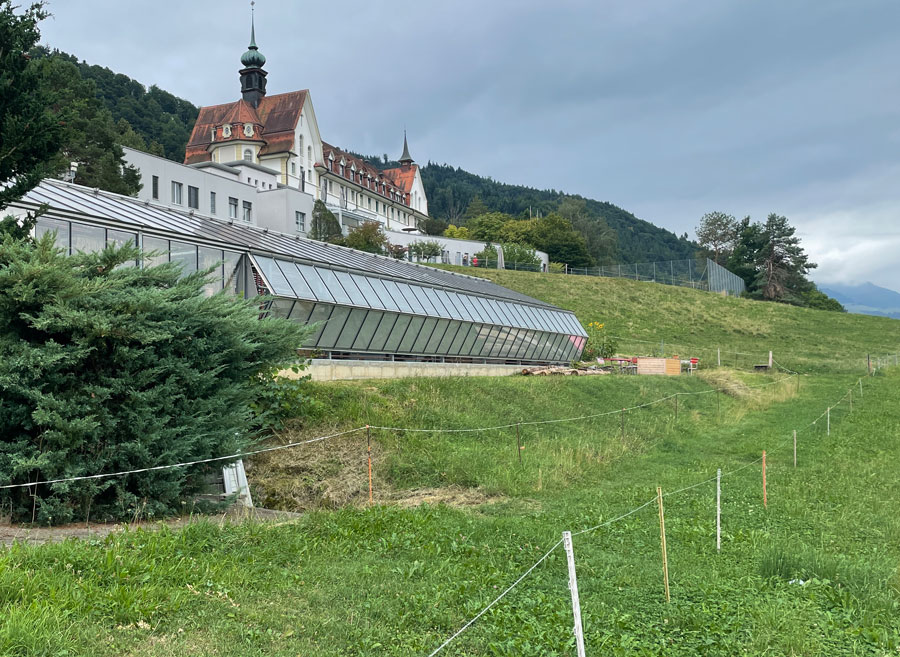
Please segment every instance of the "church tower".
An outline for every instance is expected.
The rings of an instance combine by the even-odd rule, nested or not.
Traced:
[[[241,83],[242,98],[255,109],[259,106],[260,101],[266,94],[266,79],[267,73],[262,67],[266,61],[265,56],[259,51],[255,41],[255,23],[252,8],[251,11],[251,38],[248,50],[240,57],[243,68],[239,71]]]

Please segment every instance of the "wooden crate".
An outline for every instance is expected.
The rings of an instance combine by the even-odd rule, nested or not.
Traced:
[[[637,374],[642,375],[666,375],[671,376],[676,375],[680,375],[681,371],[680,359],[650,358],[637,358]]]

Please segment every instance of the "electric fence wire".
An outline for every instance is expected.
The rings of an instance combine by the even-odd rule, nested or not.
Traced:
[[[551,549],[487,606],[471,619],[427,657],[432,657],[436,655],[466,630],[528,576],[541,563],[548,558],[553,551],[558,548],[562,541],[558,541]],[[588,534],[617,522],[637,513],[657,501],[656,496],[640,505],[611,519],[585,529],[572,533],[572,537]],[[665,494],[662,497],[672,497],[715,481],[718,477],[714,476]],[[738,473],[761,462],[763,457],[759,457],[737,468],[721,473],[722,478]],[[825,415],[825,413],[804,428],[804,430],[814,425],[816,421]],[[859,381],[857,381],[840,400],[845,398]],[[780,446],[768,452],[773,454],[784,446]]]

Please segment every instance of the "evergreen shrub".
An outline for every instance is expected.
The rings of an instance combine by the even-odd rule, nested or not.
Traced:
[[[253,440],[255,383],[277,363],[294,359],[307,329],[283,319],[260,319],[259,301],[246,301],[223,294],[204,296],[205,271],[183,277],[173,263],[143,269],[125,265],[140,256],[134,246],[110,247],[99,253],[68,256],[54,246],[52,233],[36,241],[0,237],[0,485],[115,472],[227,455],[249,447]],[[219,461],[208,465],[154,471],[132,475],[0,490],[0,515],[47,524],[76,520],[129,518],[140,508],[144,516],[158,516],[179,510],[185,498],[203,488],[204,477],[225,465]]]

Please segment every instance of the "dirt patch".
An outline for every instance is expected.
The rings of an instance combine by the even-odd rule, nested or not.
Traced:
[[[500,495],[489,495],[478,489],[469,489],[458,487],[448,487],[446,488],[424,488],[402,491],[398,491],[376,498],[376,503],[396,505],[405,508],[417,507],[423,504],[434,505],[444,504],[456,507],[466,507],[497,503],[507,499]]]
[[[282,521],[298,517],[300,514],[257,508],[250,509],[240,506],[233,506],[221,514],[214,516],[197,515],[153,521],[143,521],[132,523],[79,523],[50,527],[41,527],[26,525],[0,524],[0,545],[9,545],[15,542],[23,542],[39,544],[63,541],[71,538],[91,540],[101,539],[109,535],[135,529],[156,530],[162,527],[177,529],[202,520],[211,520],[223,523],[240,522],[249,519],[261,521]]]

